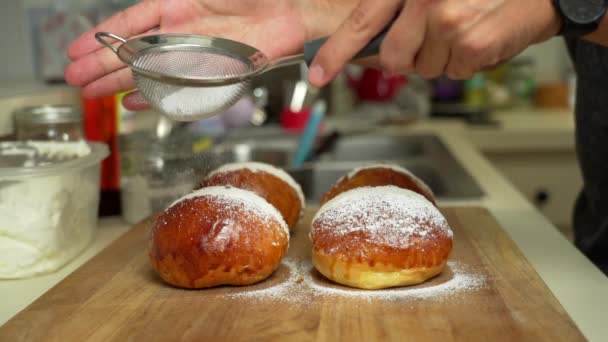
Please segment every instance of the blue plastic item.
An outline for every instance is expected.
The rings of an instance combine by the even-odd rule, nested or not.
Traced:
[[[326,110],[326,104],[324,100],[317,100],[314,104],[306,125],[305,129],[301,136],[292,164],[292,168],[300,168],[309,156],[311,152],[321,122],[324,117]]]

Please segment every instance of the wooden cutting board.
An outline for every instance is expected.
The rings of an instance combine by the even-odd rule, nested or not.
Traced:
[[[485,209],[468,207],[443,209],[455,234],[454,249],[450,259],[484,281],[478,288],[433,295],[433,289],[455,280],[455,271],[448,267],[442,274],[410,292],[414,293],[424,287],[431,289],[428,296],[380,297],[376,294],[330,295],[322,291],[302,296],[308,282],[297,280],[288,292],[280,293],[272,290],[292,278],[294,273],[284,265],[267,280],[258,285],[247,287],[227,287],[205,290],[181,290],[165,285],[149,267],[146,252],[146,239],[150,221],[139,224],[0,328],[0,341],[106,341],[110,340],[165,341],[175,340],[212,341],[230,340],[259,341],[275,340],[280,341],[383,341],[387,340],[480,341],[569,341],[584,340],[583,336],[555,298],[509,238]],[[304,264],[310,259],[310,243],[307,237],[309,221],[314,213],[309,210],[292,238],[288,258]],[[318,286],[337,288],[313,270],[308,275]],[[253,292],[264,288],[275,294],[272,298]]]

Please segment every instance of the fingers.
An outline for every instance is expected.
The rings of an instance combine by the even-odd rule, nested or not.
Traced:
[[[483,70],[492,65],[495,65],[507,56],[512,56],[520,51],[507,52],[504,48],[520,44],[513,44],[513,38],[509,35],[510,30],[500,29],[500,28],[517,26],[517,23],[513,22],[511,17],[506,18],[498,13],[504,13],[504,8],[499,11],[494,11],[477,20],[472,20],[463,15],[459,20],[455,20],[457,27],[466,27],[457,32],[450,42],[450,58],[448,64],[445,69],[445,75],[452,79],[457,80],[469,79],[477,72]],[[465,22],[469,23],[474,22],[474,25],[465,26]],[[501,45],[496,43],[501,41]]]
[[[435,1],[409,0],[388,33],[381,47],[380,56],[380,63],[383,68],[394,73],[404,73],[415,72],[426,78],[433,78],[444,75],[454,79],[465,79],[471,77],[473,73],[496,61],[498,54],[493,43],[496,21],[487,20],[487,13],[479,14],[485,11],[484,7],[472,6],[466,2]],[[492,13],[491,4],[484,3],[488,13]]]
[[[89,97],[96,97],[108,95],[118,91],[132,89],[133,85],[130,72],[125,68],[125,64],[109,49],[101,45],[94,37],[95,32],[107,30],[127,38],[145,32],[158,25],[160,19],[159,0],[146,0],[114,15],[93,29],[83,34],[69,46],[68,55],[75,61],[66,67],[65,76],[67,83],[75,86],[84,87],[83,95]]]
[[[475,33],[466,32],[460,35],[452,42],[450,59],[445,69],[445,75],[454,80],[464,80],[472,77],[474,73],[481,70],[490,63],[494,63],[495,59],[491,57],[493,50],[491,39]]]
[[[450,56],[450,50],[448,44],[440,39],[435,39],[425,40],[423,45],[415,60],[415,67],[416,73],[424,78],[429,79],[435,78],[443,75],[447,66]]]
[[[425,78],[430,79],[438,77],[444,74],[447,65],[450,58],[450,48],[449,43],[452,32],[451,23],[445,19],[441,20],[434,20],[430,19],[428,23],[427,32],[423,43],[415,59],[414,66],[416,73]]]
[[[89,98],[95,98],[114,94],[123,91],[134,89],[135,85],[132,76],[131,70],[128,68],[123,68],[107,75],[85,86],[82,90],[82,96]]]
[[[68,49],[68,55],[70,59],[75,60],[83,56],[102,48],[94,37],[95,33],[99,31],[107,31],[126,38],[148,31],[160,23],[160,4],[162,0],[146,0],[115,14],[101,23],[95,28],[84,33],[71,44]]]
[[[123,106],[128,109],[133,111],[144,110],[150,108],[150,106],[143,97],[139,91],[134,91],[124,96],[122,102]]]
[[[314,85],[320,87],[326,84],[335,77],[352,58],[377,34],[394,18],[395,14],[401,6],[402,1],[398,0],[386,0],[382,1],[368,0],[361,0],[358,6],[353,10],[348,18],[344,21],[340,27],[319,50],[311,65],[309,76],[309,81]]]
[[[84,86],[102,77],[126,66],[115,54],[112,50],[104,47],[103,49],[87,55],[68,65],[65,71],[65,77],[68,84],[75,86]]]
[[[380,48],[380,65],[386,70],[395,73],[407,73],[413,71],[415,58],[422,44],[425,39],[427,23],[427,12],[429,5],[429,1],[417,1],[407,1],[403,9],[387,34]]]
[[[402,11],[392,24],[380,48],[380,64],[386,71],[403,73],[414,72],[430,79],[444,74],[453,79],[466,79],[478,72],[516,55],[531,44],[551,37],[556,31],[558,23],[548,1],[534,2],[522,0],[505,1],[469,0],[405,0]],[[312,64],[309,75],[309,81],[316,86],[322,86],[335,77],[347,61],[389,22],[401,3],[394,0],[378,1],[362,0],[351,15],[321,49]]]

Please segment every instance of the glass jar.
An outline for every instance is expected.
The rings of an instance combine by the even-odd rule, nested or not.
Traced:
[[[211,168],[215,167],[218,163],[211,155],[193,153],[193,143],[185,133],[164,139],[160,139],[150,132],[140,131],[119,136],[121,175],[121,195],[122,215],[124,220],[129,223],[136,223],[154,213],[163,210],[175,200],[193,190]]]
[[[84,139],[82,119],[82,114],[76,107],[68,105],[46,105],[42,106],[24,107],[14,112],[15,131],[17,140],[23,141],[30,140],[61,141],[76,141]]]

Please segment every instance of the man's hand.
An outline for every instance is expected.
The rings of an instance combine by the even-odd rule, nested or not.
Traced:
[[[134,85],[130,69],[109,49],[95,41],[94,34],[99,31],[108,31],[128,39],[155,30],[159,33],[188,33],[209,35],[227,38],[243,42],[259,49],[268,55],[271,59],[297,53],[301,50],[305,40],[310,39],[333,32],[350,11],[355,3],[351,0],[331,1],[319,0],[146,0],[116,14],[93,29],[85,33],[71,44],[68,53],[73,62],[67,68],[65,74],[68,83],[75,86],[83,87],[83,96],[88,97],[99,97],[133,89]],[[142,108],[141,98],[130,96],[125,99],[125,106],[135,109]]]
[[[552,38],[559,30],[560,20],[550,0],[375,0],[361,0],[359,4],[320,50],[311,66],[309,80],[314,86],[323,86],[333,79],[351,58],[390,22],[394,21],[381,46],[379,64],[389,72],[400,73],[415,72],[424,77],[429,78],[445,75],[453,79],[464,79],[479,71],[515,56],[528,46]]]

